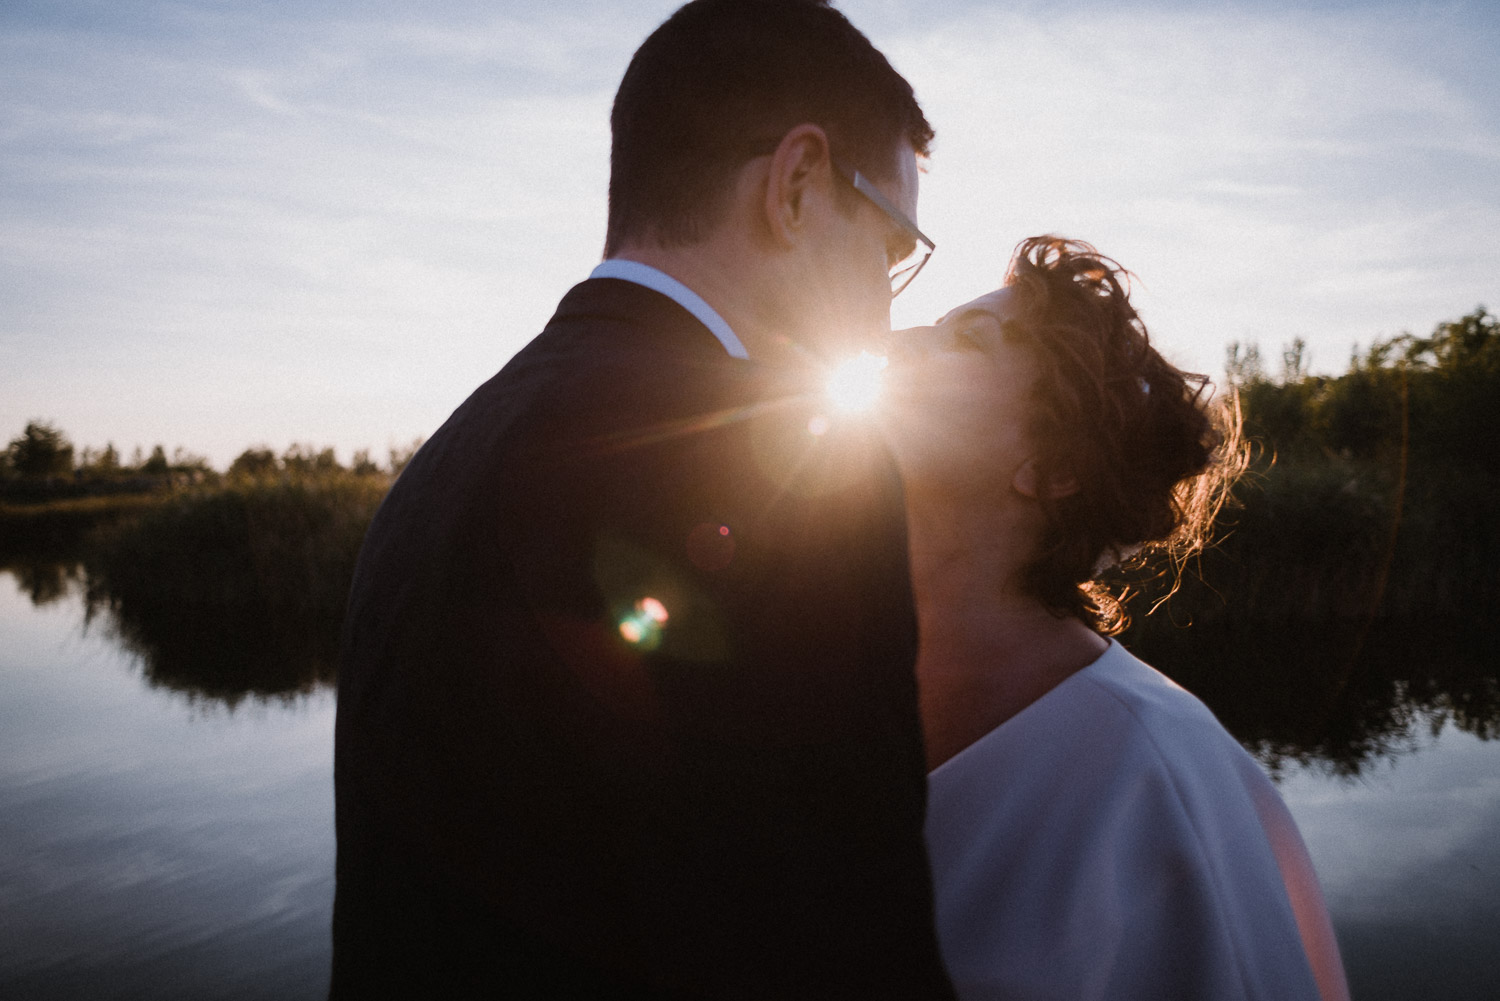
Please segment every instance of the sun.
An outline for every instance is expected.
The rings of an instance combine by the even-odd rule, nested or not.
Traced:
[[[888,363],[887,358],[862,352],[859,356],[846,360],[834,368],[825,387],[826,393],[837,410],[846,413],[862,413],[871,411],[879,400],[883,379],[882,374]]]

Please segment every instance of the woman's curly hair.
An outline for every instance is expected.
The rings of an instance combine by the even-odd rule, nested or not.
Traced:
[[[1047,235],[1028,238],[1018,247],[1005,282],[1014,289],[1017,312],[1006,331],[1030,346],[1039,364],[1030,431],[1038,449],[1038,472],[1043,483],[1072,479],[1078,490],[1065,496],[1040,498],[1048,522],[1037,556],[1025,571],[1025,587],[1058,616],[1076,616],[1106,635],[1118,633],[1128,624],[1119,593],[1098,580],[1106,569],[1158,550],[1168,553],[1178,574],[1186,560],[1206,543],[1216,515],[1247,460],[1236,401],[1213,401],[1208,377],[1181,372],[1149,344],[1148,332],[1129,300],[1129,273],[1087,243]]]

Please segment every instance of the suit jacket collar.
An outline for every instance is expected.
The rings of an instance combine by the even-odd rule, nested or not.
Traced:
[[[596,337],[608,336],[616,342],[610,346],[637,349],[648,344],[654,348],[689,352],[702,359],[712,359],[731,365],[751,365],[770,370],[807,373],[826,372],[826,365],[816,354],[785,337],[773,339],[773,344],[759,346],[751,359],[732,358],[714,334],[689,311],[669,297],[631,281],[612,278],[592,278],[573,286],[560,302],[547,328],[562,326],[577,329],[577,320]]]
[[[572,325],[578,321],[588,321],[589,328],[611,330],[611,335],[635,343],[617,345],[631,348],[643,346],[640,337],[655,348],[708,356],[732,362],[716,336],[686,309],[666,295],[627,280],[611,278],[587,279],[570,289],[560,302],[548,326]]]
[[[731,357],[748,360],[748,353],[736,334],[723,317],[705,300],[681,281],[650,265],[624,258],[603,260],[591,273],[590,278],[615,278],[630,281],[666,295],[689,311],[713,333]]]

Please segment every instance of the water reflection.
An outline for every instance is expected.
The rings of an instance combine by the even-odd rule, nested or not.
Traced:
[[[0,570],[8,570],[15,578],[20,591],[26,595],[34,606],[44,606],[60,600],[79,587],[83,577],[81,564],[47,559],[30,559],[18,558],[0,565]]]
[[[150,686],[234,707],[247,698],[262,701],[293,702],[335,682],[339,617],[314,611],[302,614],[274,613],[252,595],[239,602],[155,602],[113,592],[104,578],[81,563],[13,558],[0,563],[34,607],[50,606],[72,596],[83,602],[85,628],[102,631],[135,657],[142,676]]]
[[[1327,777],[1325,769],[1288,766],[1280,788],[1305,838],[1329,902],[1354,997],[1360,1001],[1400,1001],[1437,997],[1447,1001],[1491,1001],[1500,996],[1500,837],[1500,745],[1444,725],[1441,734],[1414,736],[1414,752],[1367,764],[1357,781]]]
[[[1239,624],[1217,621],[1186,628],[1174,624],[1168,610],[1140,620],[1124,639],[1131,649],[1207,702],[1229,730],[1276,775],[1291,765],[1313,765],[1343,778],[1362,775],[1372,764],[1408,752],[1449,724],[1484,741],[1500,738],[1500,660],[1475,622],[1435,622],[1418,629],[1406,624]],[[84,597],[90,628],[101,626],[136,657],[148,684],[234,707],[245,698],[293,701],[334,682],[339,624],[336,615],[268,610],[264,602],[220,603],[145,602],[111,592],[106,582],[76,563],[10,560],[7,568],[34,606],[48,605],[76,593]]]
[[[1375,762],[1401,755],[1450,724],[1484,741],[1500,736],[1500,661],[1476,622],[1427,622],[1421,630],[1404,623],[1344,624],[1210,625],[1184,629],[1172,627],[1169,620],[1146,621],[1127,640],[1133,651],[1206,701],[1228,729],[1276,775],[1291,764],[1316,764],[1341,777],[1359,776]]]
[[[124,648],[138,656],[143,676],[150,685],[183,693],[190,697],[221,701],[232,708],[244,699],[293,701],[335,681],[339,621],[310,618],[291,619],[255,614],[253,609],[195,606],[136,606],[95,590],[89,593],[89,616],[92,623],[103,617],[110,632]]]
[[[325,689],[289,707],[274,699],[229,712],[185,709],[181,697],[140,683],[140,658],[119,648],[103,618],[84,628],[83,575],[75,568],[40,575],[12,567],[0,574],[0,928],[0,998],[195,1001],[309,1001],[326,996],[334,856],[331,777],[333,693]]]

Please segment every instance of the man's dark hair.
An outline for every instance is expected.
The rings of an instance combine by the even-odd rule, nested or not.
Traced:
[[[612,142],[606,258],[628,241],[645,240],[664,245],[688,245],[706,236],[716,222],[731,178],[748,159],[771,152],[789,129],[807,122],[823,128],[836,155],[870,177],[889,179],[892,169],[891,154],[903,140],[919,155],[927,156],[933,133],[908,84],[859,30],[825,0],[692,0],[656,29],[635,53],[617,92],[611,118]]]

